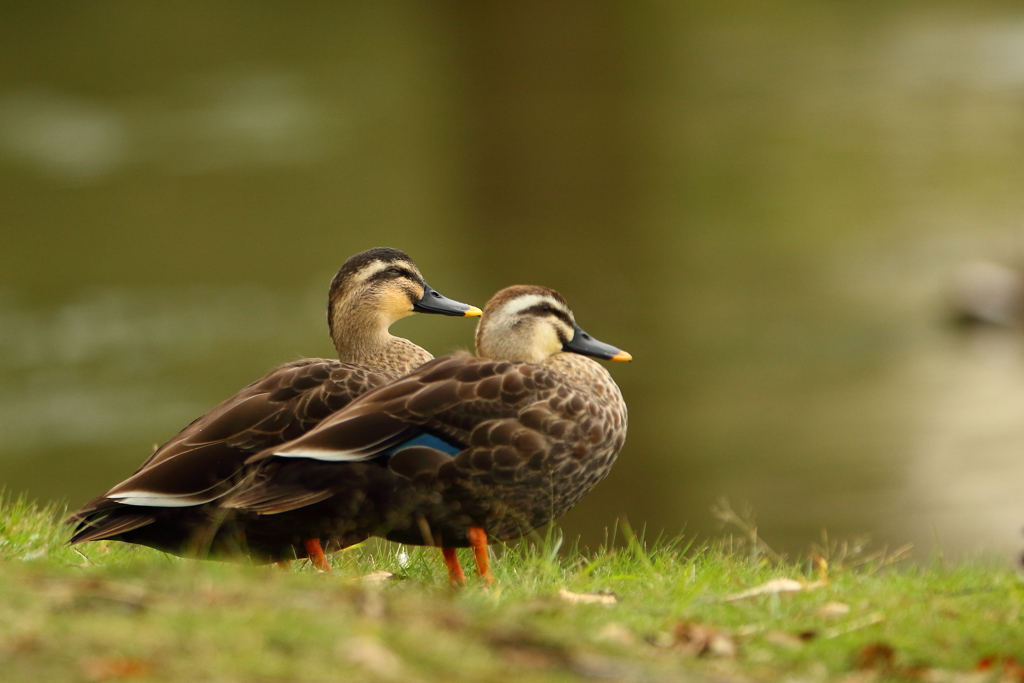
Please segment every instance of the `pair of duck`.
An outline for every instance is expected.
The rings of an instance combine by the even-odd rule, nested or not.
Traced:
[[[513,286],[496,293],[483,310],[448,299],[429,287],[411,259],[399,250],[379,247],[350,257],[331,282],[327,317],[339,360],[305,359],[285,364],[200,417],[152,454],[132,476],[85,505],[66,520],[75,526],[71,543],[109,539],[144,545],[187,557],[248,556],[262,563],[308,557],[318,568],[329,569],[325,554],[375,535],[405,544],[440,546],[453,583],[465,580],[454,549],[472,546],[479,574],[490,580],[487,543],[515,539],[562,516],[607,474],[625,440],[627,413],[620,391],[604,367],[584,356],[630,361],[629,354],[594,339],[577,325],[572,311],[557,291],[538,286]],[[476,357],[464,352],[436,359],[416,344],[387,332],[392,323],[415,312],[481,318],[475,335]]]

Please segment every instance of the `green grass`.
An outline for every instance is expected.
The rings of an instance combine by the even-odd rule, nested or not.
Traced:
[[[554,534],[495,551],[495,584],[488,589],[474,578],[462,589],[451,588],[437,550],[371,543],[333,556],[334,572],[324,575],[299,562],[291,569],[183,560],[143,548],[104,542],[69,549],[58,509],[0,500],[0,681],[11,682],[126,680],[151,681],[515,681],[838,680],[855,676],[936,680],[980,680],[974,670],[984,656],[1024,660],[1024,584],[1011,569],[977,562],[948,567],[936,561],[924,564],[837,543],[800,562],[774,557],[746,528],[741,537],[688,545],[688,541],[641,543],[625,528],[615,533],[615,544],[591,552],[559,547]],[[804,590],[729,600],[725,598],[782,577],[803,582]],[[615,595],[616,604],[577,604],[559,595],[559,591]],[[360,578],[374,571],[391,571],[396,578],[377,584]],[[1019,675],[1016,665],[999,663],[991,671]]]

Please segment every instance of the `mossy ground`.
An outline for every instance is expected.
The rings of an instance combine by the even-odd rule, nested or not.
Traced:
[[[978,562],[945,566],[935,560],[924,564],[837,543],[802,561],[773,557],[745,538],[692,544],[681,541],[642,543],[629,533],[617,533],[617,543],[589,552],[559,547],[552,535],[495,550],[495,584],[488,588],[475,578],[460,590],[451,587],[437,550],[372,543],[333,556],[334,572],[324,575],[297,561],[291,571],[238,564],[184,560],[143,548],[102,542],[69,549],[59,510],[9,500],[0,504],[0,681],[16,682],[128,680],[149,681],[560,681],[823,680],[889,678],[971,681],[1021,676],[1015,661],[1024,659],[1024,583],[1011,568]],[[789,579],[794,590],[728,599],[777,579]],[[571,594],[615,597],[614,604],[574,602]],[[362,578],[380,570],[395,574],[384,582]],[[986,672],[978,666],[996,658]]]

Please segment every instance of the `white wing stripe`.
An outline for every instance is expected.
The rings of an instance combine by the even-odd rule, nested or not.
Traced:
[[[134,506],[151,507],[189,507],[203,504],[221,497],[222,493],[218,493],[206,496],[186,495],[175,495],[159,494],[148,492],[139,491],[137,492],[125,492],[112,495],[107,497],[121,504]]]

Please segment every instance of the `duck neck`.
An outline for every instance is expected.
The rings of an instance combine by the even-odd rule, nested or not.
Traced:
[[[340,361],[368,366],[371,360],[379,356],[398,339],[387,331],[393,321],[383,319],[379,312],[367,307],[358,307],[336,306],[329,313],[329,320],[331,336]]]

